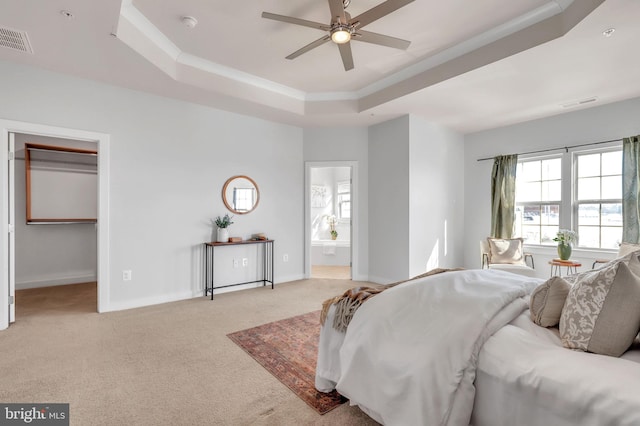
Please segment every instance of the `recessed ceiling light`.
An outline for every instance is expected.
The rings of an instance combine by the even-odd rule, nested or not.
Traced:
[[[73,19],[74,17],[74,16],[71,11],[65,10],[61,10],[60,13],[63,16],[68,19]]]
[[[611,37],[615,31],[615,28],[610,28],[602,32],[603,36],[607,37]]]
[[[196,18],[189,16],[183,16],[181,19],[182,23],[189,28],[192,29],[196,26],[198,21],[197,20]]]

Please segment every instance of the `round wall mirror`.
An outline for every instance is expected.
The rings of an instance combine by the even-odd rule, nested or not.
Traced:
[[[225,183],[222,192],[222,196],[225,206],[232,212],[236,214],[246,214],[254,210],[257,206],[259,201],[260,195],[258,187],[254,180],[244,175],[230,177]]]

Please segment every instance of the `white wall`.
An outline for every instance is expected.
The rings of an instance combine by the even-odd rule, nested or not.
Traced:
[[[71,147],[97,150],[96,143],[30,135],[16,134],[15,139],[16,160],[15,165],[15,225],[16,271],[15,269],[16,289],[20,289],[94,281],[97,279],[97,236],[95,223],[40,225],[26,225],[26,201],[24,147],[25,143]],[[42,181],[43,189],[55,195],[56,189],[43,186],[47,183]],[[87,197],[93,199],[97,190],[97,185]]]
[[[352,161],[357,162],[357,169],[358,191],[352,195],[360,207],[356,218],[359,228],[358,240],[352,243],[358,245],[357,260],[354,265],[358,269],[351,272],[354,280],[364,281],[368,279],[369,263],[369,235],[368,231],[369,217],[368,201],[369,193],[369,166],[368,127],[343,127],[339,128],[304,128],[304,162],[321,162]]]
[[[640,134],[640,98],[592,108],[468,135],[465,136],[465,197],[465,268],[480,268],[479,240],[487,237],[490,231],[490,188],[492,161],[476,161],[480,158],[568,146],[585,143],[604,141]],[[535,255],[537,273],[541,277],[548,277],[550,273],[548,261],[557,255],[554,247],[546,248],[529,248]],[[590,267],[594,257],[612,257],[612,252],[591,251],[575,249],[572,258],[583,263],[582,271]]]
[[[463,136],[415,116],[405,116],[370,127],[370,229],[370,279],[376,282],[387,282],[409,278],[437,267],[457,267],[462,266],[464,225],[463,220],[463,182],[464,170],[459,166],[463,155]]]
[[[463,136],[448,129],[412,115],[410,119],[410,152],[409,156],[410,170],[410,210],[409,227],[410,255],[409,276],[414,276],[437,267],[462,267],[464,232],[464,170],[460,165],[464,155],[464,140]]]
[[[303,170],[303,129],[230,113],[14,64],[0,62],[1,118],[100,132],[110,134],[110,223],[111,259],[110,309],[119,309],[202,295],[202,242],[211,240],[213,229],[210,219],[226,212],[220,191],[227,178],[237,174],[245,174],[256,180],[261,192],[260,206],[251,214],[238,216],[230,229],[232,235],[247,236],[262,231],[275,240],[275,278],[277,283],[303,276]],[[244,274],[249,270],[233,270],[228,259],[228,280]],[[121,279],[123,270],[132,270],[133,280],[124,283]],[[289,254],[289,262],[282,262],[283,253]]]
[[[409,116],[405,116],[369,127],[369,149],[370,185],[369,194],[370,280],[377,282],[388,282],[408,278],[410,259],[409,238],[410,205],[409,166],[410,144]]]

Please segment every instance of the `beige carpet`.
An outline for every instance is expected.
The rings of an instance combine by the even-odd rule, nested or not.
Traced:
[[[54,289],[17,291],[17,322],[0,334],[0,402],[70,402],[71,425],[372,425],[376,424],[358,409],[345,404],[321,417],[227,337],[228,333],[319,309],[322,301],[358,284],[350,281],[313,279],[277,285],[274,291],[268,287],[217,295],[214,302],[205,297],[132,310],[101,314],[96,313],[95,284],[65,286]]]

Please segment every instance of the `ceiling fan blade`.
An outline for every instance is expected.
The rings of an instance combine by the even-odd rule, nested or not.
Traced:
[[[354,68],[354,65],[350,42],[342,44],[338,44],[339,49],[344,67],[345,71],[348,71]]]
[[[351,19],[348,23],[353,23],[358,22],[360,28],[373,22],[393,12],[398,9],[416,0],[388,0]]]
[[[331,37],[327,35],[307,45],[287,56],[286,59],[294,59],[303,54],[331,40]]]
[[[337,19],[342,23],[346,23],[347,21],[343,4],[343,0],[328,0],[330,10],[331,14],[331,21],[332,25]]]
[[[329,31],[330,26],[323,24],[315,22],[287,16],[275,14],[267,12],[262,12],[262,17],[268,19],[299,25],[319,29],[325,31]]]
[[[390,47],[403,50],[406,50],[409,46],[411,42],[409,41],[368,31],[364,31],[360,30],[355,35],[355,40]]]

